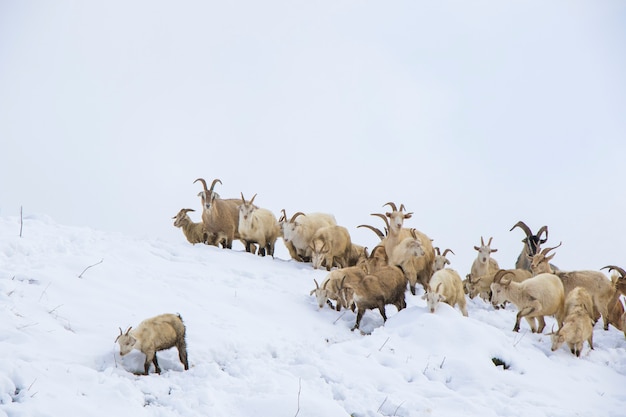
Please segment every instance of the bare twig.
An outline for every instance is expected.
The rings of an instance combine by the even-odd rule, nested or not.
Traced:
[[[377,410],[377,412],[378,414],[387,400],[388,398],[387,395]]]
[[[346,310],[333,322],[333,324],[337,324],[335,323],[339,320],[346,314],[347,310]]]
[[[293,416],[295,417],[299,414],[300,408],[300,404],[301,386],[301,378],[299,378],[299,387],[297,401],[297,411],[295,415]]]
[[[521,337],[513,344],[514,347],[518,345],[516,344],[520,344],[519,343],[524,337],[527,333],[527,331],[523,332],[525,333],[522,333]]]
[[[38,301],[38,302],[41,301],[41,300],[43,296],[46,292],[49,287],[50,287],[51,283],[49,283],[44,290],[40,296],[40,297]]]
[[[23,223],[23,206],[21,206],[20,209],[20,238],[22,237]]]
[[[440,365],[440,369],[442,369],[446,359],[445,355]]]
[[[402,401],[397,407],[394,411],[394,414],[392,415],[396,416],[399,409],[404,403],[406,401]]]
[[[27,389],[29,392],[30,390],[34,384],[37,380],[37,379],[36,377],[32,383],[31,383]]]
[[[383,343],[379,349],[380,352],[382,349],[388,341],[389,341],[390,337],[387,337],[387,338],[384,343]]]
[[[56,307],[49,311],[47,312],[50,314],[51,314],[57,309],[62,306],[64,305],[62,304],[61,304],[57,306]]]
[[[103,262],[103,258],[101,261],[96,263],[92,265],[87,266],[81,273],[81,274],[77,277],[82,278],[83,274],[89,269],[102,263]]]

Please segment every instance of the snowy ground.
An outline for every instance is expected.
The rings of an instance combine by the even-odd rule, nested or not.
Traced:
[[[585,344],[581,358],[575,358],[565,347],[551,353],[549,335],[529,333],[525,321],[519,334],[512,332],[515,309],[495,311],[480,300],[469,301],[469,318],[444,304],[433,314],[427,313],[423,299],[407,294],[407,308],[400,313],[388,306],[389,320],[384,326],[378,312],[367,312],[361,326],[370,336],[349,331],[355,320],[353,312],[339,313],[326,308],[319,310],[309,292],[327,273],[284,259],[259,258],[242,252],[188,244],[181,236],[180,242],[154,241],[57,224],[45,215],[25,218],[23,236],[19,237],[20,219],[0,216],[0,415],[21,416],[273,416],[553,416],[621,416],[626,408],[626,341],[623,334],[612,327],[607,333],[596,324],[593,351]],[[142,368],[143,356],[136,351],[121,359],[114,341],[121,327],[136,326],[141,320],[165,312],[179,312],[186,322],[190,370],[184,372],[174,348],[158,354],[163,373],[138,376],[131,372]],[[500,358],[509,368],[493,365],[492,358]]]

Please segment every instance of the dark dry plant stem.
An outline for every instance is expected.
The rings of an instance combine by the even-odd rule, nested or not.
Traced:
[[[89,269],[93,267],[102,263],[103,262],[103,258],[101,261],[96,263],[92,265],[87,266],[81,273],[81,274],[77,277],[82,278],[83,274]]]

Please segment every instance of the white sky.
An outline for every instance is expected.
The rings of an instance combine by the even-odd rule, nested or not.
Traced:
[[[565,242],[554,261],[563,268],[597,269],[609,263],[626,265],[622,237],[626,232],[623,158],[626,154],[626,4],[620,1],[527,2],[397,1],[392,4],[370,1],[296,2],[275,0],[222,2],[113,1],[96,4],[77,1],[0,2],[0,215],[18,215],[22,205],[26,213],[46,213],[59,222],[170,240],[183,238],[170,219],[181,207],[199,208],[197,177],[221,178],[220,194],[229,197],[258,193],[256,203],[276,211],[329,211],[352,232],[354,241],[370,246],[377,242],[373,233],[354,227],[365,222],[380,226],[380,220],[368,216],[390,200],[405,204],[415,214],[408,224],[435,238],[435,245],[452,248],[467,270],[481,235],[493,237],[501,267],[511,267],[521,247],[522,231],[507,231],[520,219],[535,229],[546,223],[550,228],[550,243]]]

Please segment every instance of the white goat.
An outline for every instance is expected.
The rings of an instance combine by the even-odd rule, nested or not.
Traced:
[[[310,262],[312,257],[311,246],[310,248],[311,241],[316,231],[323,227],[336,225],[336,221],[333,215],[324,213],[313,213],[305,214],[301,212],[296,213],[288,220],[283,208],[283,216],[281,216],[279,224],[281,225],[283,239],[293,259],[303,262]]]
[[[494,273],[477,277],[473,277],[469,273],[465,282],[467,293],[471,299],[475,298],[478,295],[485,300],[490,301],[491,284],[499,270]],[[525,269],[507,269],[506,271],[510,273],[512,280],[519,283],[531,277],[532,276],[531,272]]]
[[[437,247],[434,248],[436,254],[433,263],[433,273],[439,270],[441,270],[445,268],[445,266],[450,264],[450,262],[445,255],[449,252],[453,254],[455,253],[450,249],[445,249],[442,255],[440,252],[440,249]]]
[[[586,339],[591,349],[593,349],[593,328],[594,322],[593,301],[588,291],[582,287],[577,287],[570,292],[565,299],[565,318],[563,324],[559,330],[550,334],[552,343],[551,351],[555,351],[565,343],[567,343],[572,353],[579,357],[583,347],[583,343]]]
[[[457,271],[448,268],[435,271],[428,285],[425,294],[421,297],[426,300],[428,308],[433,314],[439,302],[444,302],[453,307],[458,304],[461,311],[464,316],[468,316],[466,305],[466,301],[461,278]]]
[[[519,331],[521,318],[524,317],[530,325],[531,331],[541,333],[545,327],[545,315],[555,315],[560,327],[563,320],[564,298],[564,290],[562,282],[556,275],[547,273],[539,274],[520,283],[515,282],[505,276],[511,273],[503,269],[497,273],[491,286],[492,293],[491,300],[494,306],[500,305],[506,301],[512,302],[519,309],[513,331]]]
[[[493,238],[491,237],[486,245],[482,236],[481,237],[481,246],[474,246],[474,248],[478,253],[476,258],[472,263],[469,281],[473,284],[477,283],[480,277],[481,284],[480,285],[481,289],[478,293],[480,297],[488,301],[490,297],[489,291],[488,291],[491,284],[490,280],[500,268],[497,261],[491,257],[491,253],[495,253],[499,249],[491,249],[490,246]]]
[[[183,365],[185,370],[189,369],[187,354],[185,337],[186,329],[184,324],[180,315],[170,314],[164,314],[142,321],[137,328],[131,331],[132,326],[124,333],[120,327],[120,333],[115,340],[120,345],[120,355],[123,356],[135,348],[145,354],[144,370],[144,374],[147,375],[149,371],[150,363],[154,364],[157,373],[161,372],[157,359],[156,352],[174,347],[178,350],[179,358]]]
[[[579,286],[583,287],[588,291],[592,298],[594,303],[594,320],[598,320],[602,315],[604,330],[608,330],[609,322],[610,322],[608,305],[614,294],[615,290],[613,285],[609,278],[601,272],[589,270],[581,270],[579,271],[556,271],[555,273],[562,281],[566,295],[575,288]],[[556,254],[548,255],[549,252],[559,247],[560,244],[554,247],[543,249],[532,258],[531,267],[533,274],[553,271],[549,263]]]
[[[275,243],[280,233],[280,228],[277,220],[275,216],[270,210],[257,207],[253,204],[256,194],[247,202],[241,192],[241,199],[242,203],[239,206],[239,216],[238,231],[240,239],[245,242],[247,252],[251,252],[251,244],[255,243],[259,245],[258,253],[261,257],[266,255],[274,256]]]

